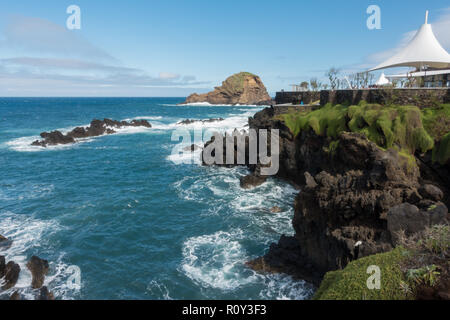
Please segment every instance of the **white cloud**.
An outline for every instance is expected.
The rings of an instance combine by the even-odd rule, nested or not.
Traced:
[[[170,80],[179,79],[180,77],[180,75],[178,74],[167,72],[162,72],[159,74],[159,78],[161,79]]]
[[[64,27],[56,24],[44,19],[31,17],[17,16],[10,17],[3,33],[3,39],[0,43],[1,48],[21,50],[31,53],[58,55],[63,55],[66,57],[74,57],[92,60],[99,60],[113,61],[117,62],[117,60],[103,50],[97,47],[73,31],[69,31]]]
[[[153,76],[144,70],[124,66],[110,54],[92,44],[77,33],[46,20],[38,18],[15,16],[9,22],[0,37],[0,83],[5,86],[0,85],[0,96],[6,92],[38,92],[45,95],[52,95],[56,92],[72,92],[77,89],[77,95],[82,95],[109,88],[116,91],[109,91],[114,94],[118,92],[135,92],[136,88],[191,88],[195,86],[209,84],[209,82],[199,82],[192,76],[182,76],[178,74],[169,72],[160,72],[157,76]]]

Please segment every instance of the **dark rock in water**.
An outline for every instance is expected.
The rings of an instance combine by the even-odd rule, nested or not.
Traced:
[[[46,147],[47,145],[51,145],[70,144],[75,142],[75,141],[72,137],[64,135],[59,131],[53,131],[49,133],[45,132],[44,132],[39,135],[45,140],[38,141],[38,140],[32,143],[33,146],[39,146]]]
[[[212,119],[202,120],[195,120],[187,119],[179,122],[176,124],[187,125],[195,123],[209,123],[222,121],[225,119],[221,118],[210,118]]]
[[[13,241],[6,238],[1,235],[0,236],[0,251],[2,250],[6,250],[10,248],[13,242]]]
[[[240,184],[241,188],[245,189],[249,189],[262,185],[267,179],[267,177],[255,175],[256,174],[252,174],[245,176],[240,179]]]
[[[442,191],[437,187],[433,185],[429,184],[425,184],[427,185],[424,185],[419,188],[419,192],[422,197],[435,201],[440,201],[442,200],[444,195]]]
[[[43,284],[46,276],[48,272],[49,266],[48,261],[40,258],[36,256],[34,256],[28,261],[27,266],[27,268],[31,271],[32,275],[32,288],[36,289],[41,288]]]
[[[301,251],[299,241],[293,237],[289,237],[282,235],[278,243],[273,243],[266,255],[246,263],[250,268],[258,272],[269,273],[283,273],[288,274],[299,280],[303,280],[318,285],[323,275],[323,274],[314,269],[312,265],[307,263],[307,259],[300,254]]]
[[[182,150],[187,151],[194,152],[201,149],[202,148],[196,145],[197,144],[192,144],[192,145],[185,148]]]
[[[272,213],[278,213],[282,212],[282,209],[280,207],[276,206],[275,206],[271,208],[270,211]]]
[[[108,119],[100,120],[94,119],[87,128],[81,127],[77,127],[65,135],[58,131],[54,131],[49,133],[45,132],[41,133],[41,137],[45,140],[38,140],[32,143],[33,146],[38,146],[45,147],[53,145],[67,144],[76,143],[75,138],[76,139],[100,136],[106,134],[113,134],[117,132],[113,128],[117,129],[125,127],[144,127],[151,128],[151,124],[145,120],[132,120],[131,122],[123,121],[119,121]]]
[[[19,277],[20,271],[21,271],[20,266],[12,261],[11,261],[6,264],[5,271],[5,281],[3,286],[2,287],[3,290],[7,290],[15,286]]]
[[[426,227],[430,227],[434,225],[443,224],[448,224],[448,208],[442,203],[436,203],[426,210],[421,210],[416,206],[408,203],[405,203],[392,207],[387,214],[387,226],[395,245],[398,241],[398,232],[403,231],[408,236],[424,231]]]
[[[5,271],[6,267],[5,258],[4,256],[0,256],[0,280],[5,275]]]
[[[16,291],[11,295],[9,300],[22,300],[22,298],[19,292],[17,291]]]
[[[37,300],[55,300],[55,298],[52,292],[50,292],[46,286],[45,286],[40,289],[39,296],[38,295]]]

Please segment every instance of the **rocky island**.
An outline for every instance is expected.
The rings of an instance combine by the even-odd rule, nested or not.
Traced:
[[[211,104],[224,105],[268,105],[272,104],[272,100],[267,91],[263,83],[259,77],[253,74],[246,72],[241,72],[231,76],[224,81],[220,87],[216,87],[214,91],[204,94],[197,94],[195,93],[189,96],[182,104],[199,103],[207,102]]]
[[[129,122],[125,121],[120,121],[108,119],[100,120],[94,119],[88,127],[77,127],[66,134],[64,134],[57,130],[50,132],[43,132],[39,135],[44,139],[35,141],[30,145],[34,146],[43,147],[76,143],[76,139],[86,138],[117,133],[114,129],[118,129],[126,127],[142,127],[151,128],[151,124],[146,120],[133,120]]]

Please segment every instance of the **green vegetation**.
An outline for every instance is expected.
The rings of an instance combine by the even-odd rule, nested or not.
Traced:
[[[449,272],[450,246],[450,229],[448,225],[436,225],[412,236],[408,237],[402,232],[398,232],[399,246],[390,252],[369,256],[350,262],[344,269],[327,273],[314,297],[317,300],[398,300],[413,299],[422,293],[424,289],[431,289],[436,288],[440,281],[447,281],[450,276]],[[381,273],[381,282],[380,289],[368,289],[367,281],[371,274],[367,273],[369,266],[379,266]]]
[[[442,163],[446,162],[450,157],[450,139],[449,135],[450,125],[450,105],[443,105],[422,110],[414,106],[384,106],[362,102],[358,105],[349,106],[343,105],[334,105],[328,104],[321,108],[310,112],[301,111],[287,113],[279,116],[285,123],[294,135],[298,135],[302,130],[313,130],[316,134],[336,139],[341,132],[346,131],[361,133],[384,149],[395,148],[403,155],[408,157],[418,151],[424,153],[436,147],[433,151],[434,159]]]
[[[401,248],[398,248],[390,252],[374,255],[356,260],[348,264],[345,269],[327,273],[319,289],[313,299],[320,300],[400,300],[409,299],[408,294],[401,289],[403,283],[407,280],[400,267],[401,263],[408,255],[407,251]],[[367,279],[371,276],[367,272],[368,266],[379,266],[381,273],[381,286],[379,290],[375,289],[370,291],[367,286]]]
[[[225,80],[226,85],[230,87],[233,91],[243,91],[244,87],[245,78],[248,76],[254,77],[255,75],[251,73],[247,72],[241,72],[231,76]]]
[[[436,146],[433,150],[433,161],[438,162],[443,165],[450,159],[450,133],[449,131]]]

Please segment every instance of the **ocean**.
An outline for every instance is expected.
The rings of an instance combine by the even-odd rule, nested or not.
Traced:
[[[285,182],[273,179],[253,190],[241,190],[238,179],[248,173],[245,167],[228,168],[206,167],[194,162],[182,164],[174,162],[173,149],[179,142],[171,139],[174,130],[181,127],[211,129],[222,131],[246,128],[247,118],[263,108],[255,106],[216,106],[202,105],[176,106],[184,98],[0,98],[0,234],[14,241],[12,247],[0,253],[19,264],[22,270],[16,287],[0,294],[7,295],[18,289],[24,297],[32,299],[37,293],[30,289],[31,275],[25,264],[34,254],[49,261],[51,267],[45,283],[58,299],[305,299],[311,296],[311,287],[302,281],[294,281],[290,276],[257,274],[245,266],[245,262],[264,254],[272,242],[276,242],[282,234],[292,235],[293,200],[297,191]],[[109,118],[117,120],[147,119],[153,128],[130,128],[121,130],[116,134],[82,140],[77,144],[44,148],[29,146],[43,131],[60,130],[65,133],[77,126],[87,125],[95,118]],[[224,121],[184,126],[176,124],[182,119],[224,118]],[[74,270],[79,270],[79,285],[73,285]],[[282,208],[281,213],[271,213],[269,209],[275,206]]]

